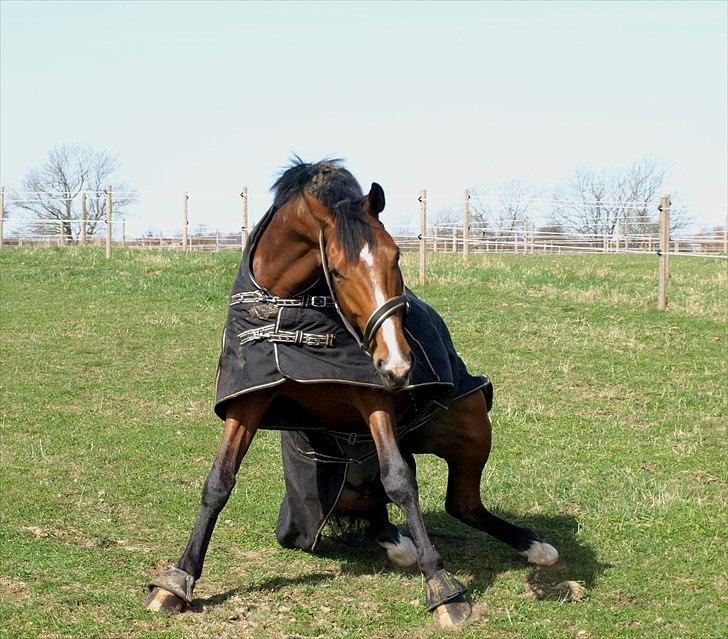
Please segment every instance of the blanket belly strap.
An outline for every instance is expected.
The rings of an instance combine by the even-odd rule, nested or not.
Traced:
[[[335,343],[335,335],[330,333],[324,334],[310,333],[297,330],[295,331],[275,330],[275,324],[270,324],[265,326],[247,330],[240,333],[236,336],[240,339],[240,345],[261,340],[266,340],[272,343],[278,343],[316,347],[321,347],[332,348]]]
[[[334,304],[333,300],[330,296],[320,295],[303,295],[292,298],[283,298],[268,294],[261,290],[256,290],[236,293],[231,296],[229,305],[232,306],[239,304],[256,304],[261,303],[272,304],[278,307],[309,308],[333,308]]]

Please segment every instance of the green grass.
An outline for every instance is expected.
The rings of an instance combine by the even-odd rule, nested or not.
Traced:
[[[426,637],[450,634],[435,630],[423,606],[421,576],[392,571],[378,547],[347,548],[327,540],[319,557],[280,549],[273,535],[283,485],[276,432],[260,432],[242,468],[234,495],[220,517],[193,611],[171,619],[143,610],[144,583],[160,567],[175,561],[185,544],[221,430],[211,410],[219,338],[238,257],[233,253],[189,254],[118,250],[110,263],[95,249],[10,250],[0,252],[0,637]],[[491,509],[531,527],[559,548],[568,566],[552,571],[533,571],[506,546],[449,518],[442,508],[447,471],[438,459],[418,459],[422,506],[433,539],[451,569],[470,587],[477,615],[457,636],[513,638],[728,637],[726,381],[728,276],[724,262],[693,258],[672,259],[669,310],[655,310],[657,264],[654,256],[476,256],[467,271],[454,256],[438,255],[431,259],[430,282],[417,292],[444,314],[461,354],[473,372],[487,372],[495,382],[494,447],[481,488]],[[581,601],[563,601],[558,585],[567,579],[583,583],[587,594]],[[416,254],[405,255],[406,280],[416,283]]]

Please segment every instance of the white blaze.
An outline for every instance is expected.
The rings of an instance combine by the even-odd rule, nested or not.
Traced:
[[[382,336],[389,352],[389,356],[387,360],[384,364],[385,369],[398,375],[400,375],[409,365],[400,350],[396,337],[396,332],[395,325],[392,318],[387,318],[381,325],[379,330],[382,332]],[[381,283],[377,275],[374,271],[374,257],[371,251],[369,244],[365,243],[360,253],[360,258],[363,263],[367,265],[371,281],[373,286],[376,305],[379,307],[387,301],[383,291]]]

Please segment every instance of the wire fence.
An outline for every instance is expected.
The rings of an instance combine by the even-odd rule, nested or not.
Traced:
[[[672,211],[669,196],[663,196],[659,203],[586,201],[576,202],[557,200],[490,200],[471,196],[467,188],[464,192],[462,216],[452,214],[428,223],[426,189],[419,193],[419,225],[393,225],[389,231],[402,250],[419,252],[419,285],[427,284],[427,254],[442,252],[460,253],[466,266],[474,253],[551,254],[617,253],[656,254],[658,258],[657,309],[667,308],[668,260],[670,256],[697,256],[721,260],[728,258],[728,215],[725,226],[696,231],[696,219],[686,207],[674,207]],[[190,192],[155,194],[159,202],[151,209],[148,199],[146,213],[127,218],[123,213],[136,199],[136,194],[114,192],[110,185],[103,191],[86,191],[75,193],[15,192],[6,200],[5,190],[0,187],[0,249],[9,246],[63,246],[93,244],[105,246],[106,258],[111,259],[114,247],[190,251],[244,250],[248,240],[249,226],[247,186],[242,188],[236,217],[239,224],[212,230],[203,223],[190,227]],[[223,202],[223,208],[230,208],[230,197]]]
[[[127,193],[92,190],[75,193],[22,192],[0,193],[4,215],[0,218],[0,246],[67,246],[87,244],[129,248],[149,248],[196,251],[242,250],[247,240],[249,224],[247,187],[237,193],[232,192],[212,203],[209,194],[195,194],[194,198],[187,192],[146,194],[134,215],[116,212],[119,203],[126,204]],[[426,190],[421,193],[420,224],[395,224],[388,228],[402,250],[430,253],[507,253],[522,254],[637,253],[654,254],[660,250],[660,223],[657,202],[569,201],[550,199],[511,200],[471,196],[466,189],[461,218],[427,221]],[[725,226],[700,231],[700,220],[695,219],[687,207],[672,207],[671,212],[673,221],[664,251],[671,255],[728,258],[728,230]],[[207,211],[214,205],[227,211],[228,223],[212,229],[202,218],[195,224],[190,224],[190,206],[196,198]],[[570,226],[553,220],[553,212],[575,210]],[[474,204],[479,207],[477,212],[469,210]]]

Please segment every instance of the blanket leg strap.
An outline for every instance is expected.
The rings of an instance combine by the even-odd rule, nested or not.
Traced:
[[[173,567],[154,577],[148,585],[150,592],[145,601],[146,607],[151,610],[173,613],[181,612],[185,606],[192,603],[192,595],[195,583],[195,579],[183,570]]]

